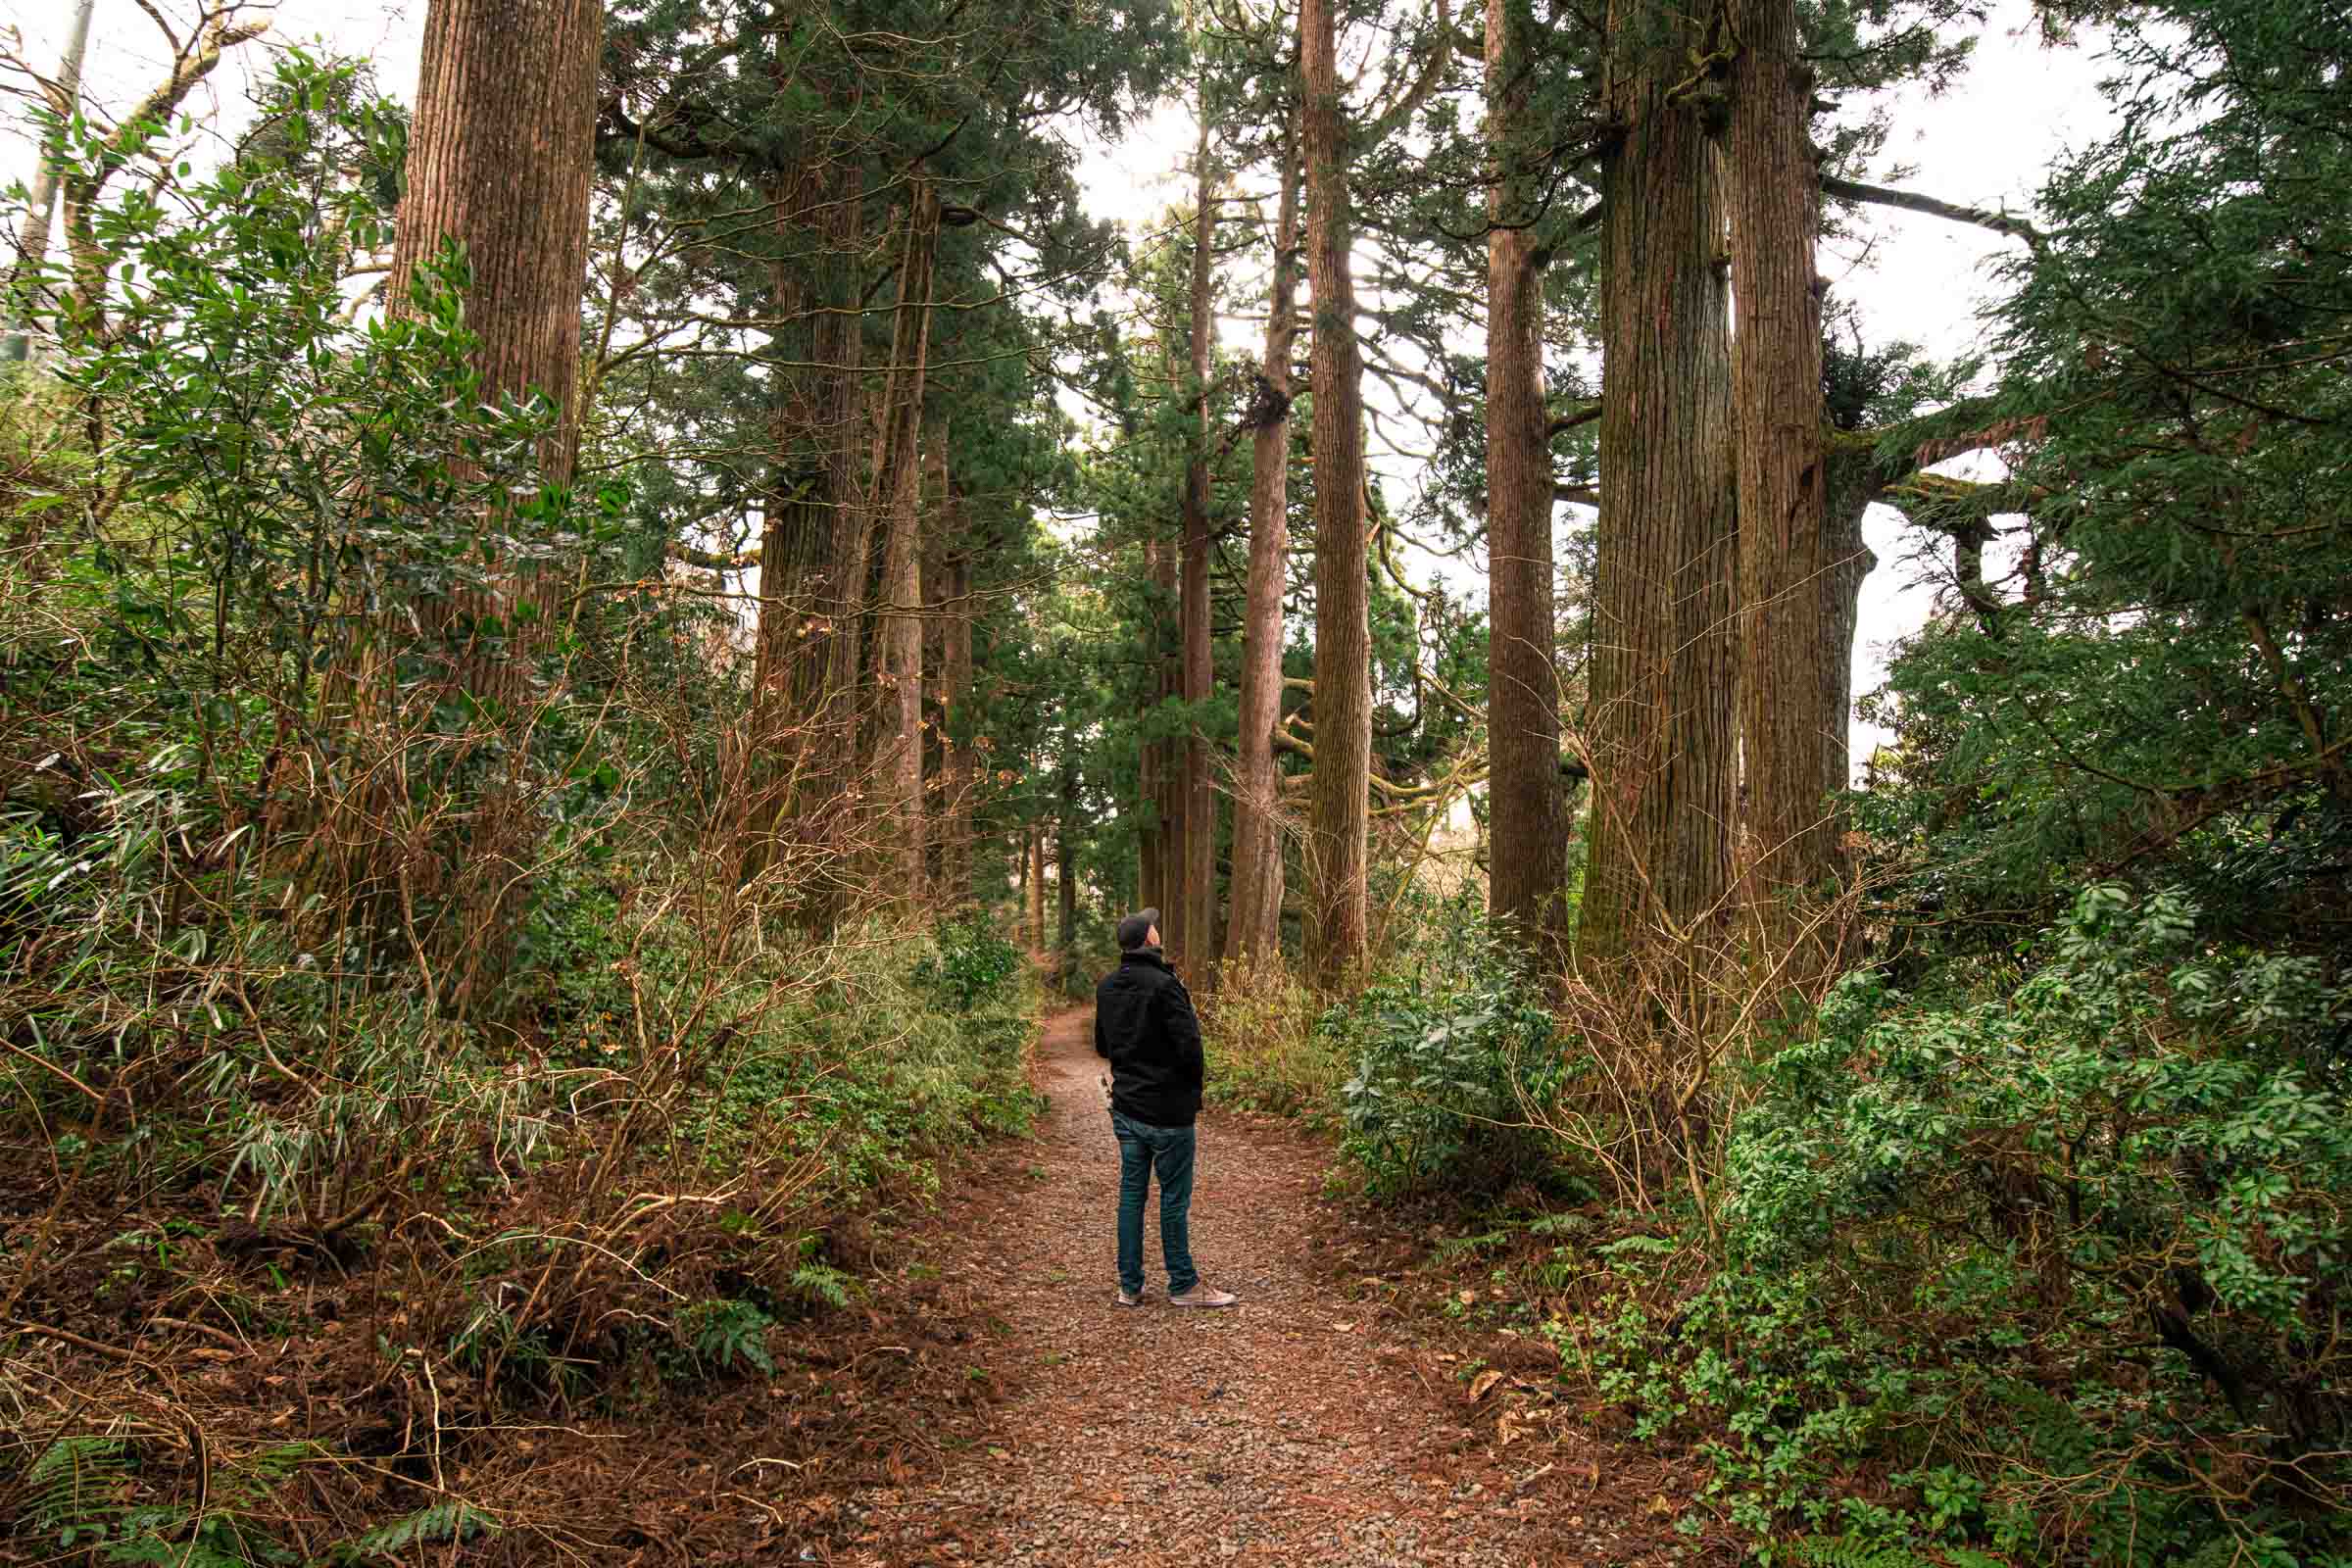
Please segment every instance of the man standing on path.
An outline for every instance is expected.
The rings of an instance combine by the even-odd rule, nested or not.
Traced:
[[[1116,928],[1121,963],[1097,989],[1094,1048],[1111,1064],[1111,1121],[1122,1158],[1117,1229],[1118,1305],[1137,1306],[1143,1301],[1143,1211],[1151,1176],[1156,1168],[1161,1194],[1160,1230],[1172,1306],[1230,1307],[1239,1298],[1201,1283],[1189,1250],[1189,1211],[1194,1182],[1197,1121],[1204,1079],[1204,1059],[1199,1022],[1188,993],[1162,955],[1155,907],[1123,917]]]

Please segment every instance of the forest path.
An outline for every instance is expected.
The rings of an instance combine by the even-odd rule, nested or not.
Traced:
[[[1495,1453],[1466,1426],[1461,1386],[1423,1374],[1369,1308],[1315,1273],[1307,1248],[1329,1151],[1284,1123],[1209,1113],[1201,1127],[1191,1242],[1204,1281],[1242,1296],[1239,1308],[1215,1311],[1170,1308],[1157,1242],[1156,1190],[1147,1210],[1147,1303],[1131,1310],[1113,1304],[1117,1154],[1100,1097],[1087,1009],[1050,1018],[1039,1053],[1039,1084],[1052,1102],[1005,1191],[969,1193],[950,1202],[968,1251],[942,1264],[970,1271],[1018,1380],[997,1447],[952,1455],[938,1480],[859,1499],[869,1530],[857,1561],[912,1567],[953,1562],[1053,1564],[1510,1565],[1629,1561],[1640,1555],[1583,1512],[1543,1482],[1559,1456],[1533,1443]]]

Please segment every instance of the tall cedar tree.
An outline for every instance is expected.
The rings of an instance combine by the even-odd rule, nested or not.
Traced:
[[[872,512],[886,520],[880,625],[883,674],[891,689],[874,773],[895,820],[889,838],[898,848],[900,884],[893,893],[913,908],[923,906],[925,828],[921,559],[922,482],[920,460],[934,255],[939,229],[940,200],[929,181],[915,186],[899,271],[898,308],[883,417],[875,447]]]
[[[1838,836],[1827,803],[1847,781],[1845,696],[1849,685],[1851,619],[1838,612],[1848,562],[1833,559],[1826,499],[1829,489],[1820,298],[1814,268],[1821,194],[1808,126],[1815,72],[1803,62],[1794,0],[1730,0],[1731,30],[1739,42],[1730,73],[1731,284],[1740,309],[1733,370],[1738,451],[1740,746],[1743,783],[1744,903],[1758,956],[1786,965],[1776,979],[1811,990],[1827,975],[1830,958],[1820,942],[1800,935],[1795,896],[1830,879],[1837,868]]]
[[[1554,632],[1551,466],[1544,397],[1542,264],[1532,223],[1536,210],[1526,160],[1530,17],[1524,0],[1487,0],[1485,61],[1489,142],[1498,166],[1490,189],[1486,475],[1491,618],[1489,703],[1491,837],[1490,912],[1510,923],[1543,955],[1564,952],[1566,849]]]
[[[1610,9],[1610,120],[1620,130],[1603,154],[1602,335],[1604,351],[1590,743],[1594,804],[1579,943],[1580,962],[1610,958],[1691,927],[1723,906],[1730,886],[1736,661],[1732,620],[1736,533],[1727,298],[1718,263],[1725,220],[1706,97],[1683,90],[1694,43],[1679,11],[1656,0],[1616,0]]]
[[[1190,715],[1184,754],[1185,823],[1183,895],[1187,957],[1202,968],[1215,954],[1217,799],[1211,777],[1213,747],[1201,732],[1199,717],[1211,698],[1214,677],[1211,642],[1210,523],[1210,368],[1216,329],[1212,291],[1217,201],[1215,194],[1207,96],[1204,88],[1200,99],[1200,131],[1195,157],[1196,216],[1188,293],[1190,364],[1197,421],[1185,476],[1181,605],[1183,692]]]
[[[1138,747],[1138,797],[1147,808],[1138,835],[1139,870],[1138,903],[1167,912],[1171,862],[1177,859],[1178,843],[1171,818],[1168,748],[1164,739],[1145,738]],[[1170,696],[1164,606],[1173,590],[1173,558],[1168,546],[1155,538],[1146,538],[1143,551],[1145,566],[1152,588],[1149,622],[1142,640],[1150,655],[1152,696],[1151,705],[1154,710]]]
[[[1356,336],[1348,131],[1337,54],[1336,0],[1300,0],[1299,22],[1308,272],[1314,312],[1311,362],[1316,609],[1313,775],[1310,817],[1308,963],[1320,983],[1335,984],[1363,954],[1368,938],[1367,857],[1371,709],[1361,350]]]
[[[1267,328],[1250,418],[1252,429],[1251,516],[1240,684],[1239,762],[1234,813],[1232,889],[1225,956],[1242,959],[1279,954],[1285,867],[1278,823],[1279,776],[1272,738],[1282,700],[1283,607],[1287,573],[1291,381],[1290,361],[1297,330],[1298,184],[1298,113],[1294,106],[1278,154],[1281,160]]]

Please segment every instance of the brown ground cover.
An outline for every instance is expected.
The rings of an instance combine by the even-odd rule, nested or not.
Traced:
[[[927,1564],[1662,1564],[1711,1555],[1669,1529],[1697,1480],[1688,1467],[1609,1445],[1585,1413],[1552,1399],[1552,1352],[1529,1339],[1450,1325],[1426,1310],[1435,1294],[1476,1284],[1432,1275],[1385,1219],[1322,1196],[1329,1150],[1285,1121],[1213,1111],[1203,1122],[1193,1241],[1206,1278],[1245,1298],[1228,1313],[1172,1310],[1148,1231],[1152,1291],[1141,1310],[1113,1306],[1111,1219],[1117,1170],[1081,1010],[1050,1021],[1036,1065],[1049,1103],[1034,1139],[1001,1144],[951,1168],[942,1201],[916,1224],[829,1226],[828,1257],[865,1285],[854,1305],[788,1318],[766,1336],[776,1372],[680,1382],[647,1275],[608,1260],[579,1271],[522,1264],[472,1294],[522,1310],[545,1277],[568,1292],[552,1343],[571,1367],[488,1367],[448,1318],[464,1249],[389,1214],[350,1248],[212,1221],[195,1196],[122,1212],[85,1203],[32,1144],[0,1154],[0,1562],[102,1561],[107,1539],[33,1529],[29,1458],[73,1433],[118,1442],[137,1480],[93,1473],[88,1503],[171,1495],[186,1504],[177,1537],[240,1518],[307,1560],[415,1510],[463,1502],[495,1532],[403,1548],[401,1561]],[[710,1246],[712,1294],[730,1289],[707,1219],[684,1204],[669,1233],[638,1224],[639,1258]],[[564,1187],[557,1172],[515,1191],[498,1230],[551,1224]],[[124,1235],[167,1250],[163,1266],[125,1268]],[[270,1455],[292,1455],[280,1482],[252,1486]]]

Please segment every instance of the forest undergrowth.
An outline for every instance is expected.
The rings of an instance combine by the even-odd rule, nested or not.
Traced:
[[[1696,1461],[1707,1479],[1674,1509],[1690,1540],[1729,1533],[1762,1563],[2342,1564],[2352,1550],[2345,1417],[2352,1377],[2337,1334],[2352,1153],[2341,1096],[2316,1068],[2343,1027],[2346,1000],[2309,960],[2214,951],[2183,897],[2092,886],[2058,924],[1996,961],[1925,968],[1901,991],[1884,967],[1855,969],[1808,1015],[1725,1014],[1708,1091],[1671,1114],[1676,1036],[1626,1034],[1629,1005],[1572,980],[1561,1004],[1470,906],[1433,906],[1361,993],[1325,1010],[1279,971],[1228,973],[1210,1004],[1226,1102],[1305,1115],[1336,1134],[1337,1269],[1364,1292],[1414,1313],[1444,1342],[1496,1442],[1536,1429],[1529,1405],[1571,1404],[1596,1433]],[[1655,1024],[1669,1009],[1654,994],[1639,1007]]]
[[[62,1068],[57,1053],[12,1048],[4,1158],[10,1243],[0,1261],[0,1396],[9,1411],[0,1512],[25,1560],[242,1564],[403,1558],[420,1544],[477,1542],[490,1561],[696,1537],[750,1496],[780,1522],[803,1496],[881,1475],[943,1440],[938,1408],[985,1407],[991,1389],[964,1376],[970,1305],[868,1291],[956,1150],[1025,1126],[1036,1105],[1025,1076],[1038,995],[1010,945],[968,925],[916,936],[873,926],[734,966],[716,996],[699,996],[703,956],[658,891],[611,880],[589,888],[549,933],[561,977],[523,1037],[423,1029],[410,1006],[360,1002],[330,1035],[302,1028],[302,988],[270,975],[250,1012],[102,994],[94,984],[50,993],[25,1022],[47,1040],[77,1039],[90,1016],[128,1016],[110,1044]],[[700,1489],[739,1499],[708,1520],[671,1502]],[[608,1488],[651,1461],[665,1468],[639,1490]]]

